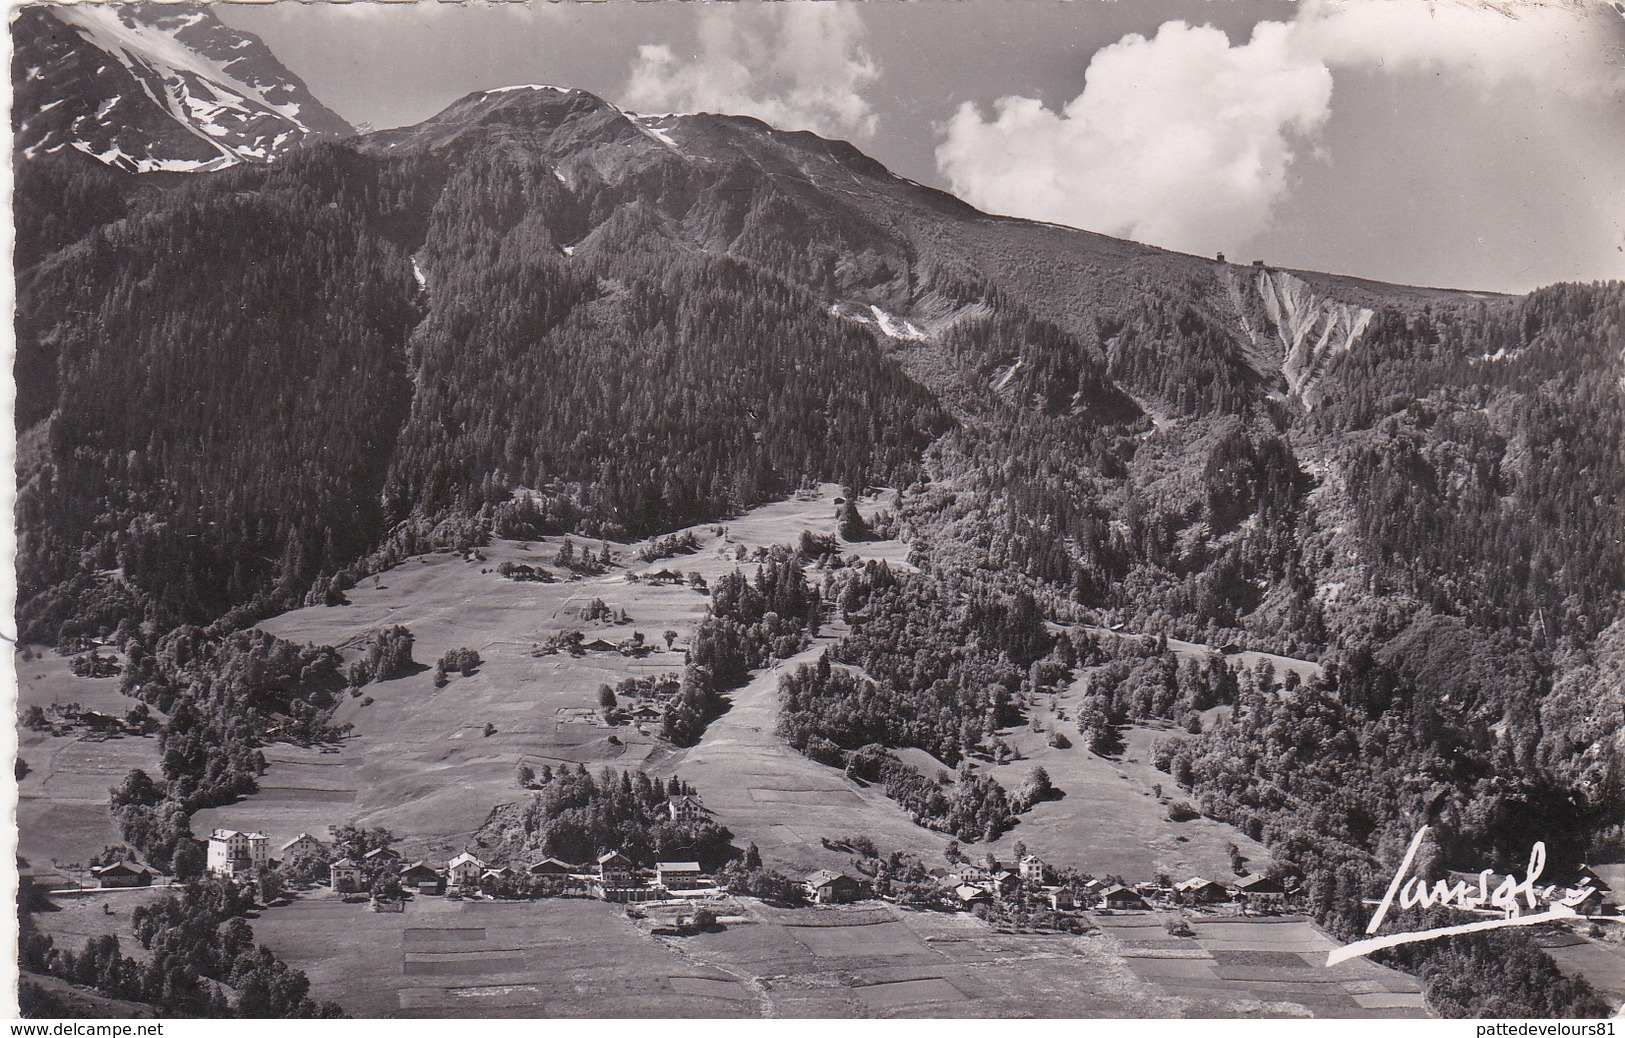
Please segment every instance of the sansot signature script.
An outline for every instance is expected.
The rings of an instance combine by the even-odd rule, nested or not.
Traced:
[[[1471,911],[1500,910],[1503,916],[1449,927],[1376,936],[1331,951],[1327,966],[1380,949],[1451,935],[1528,925],[1578,917],[1574,907],[1584,902],[1593,892],[1589,877],[1573,888],[1537,887],[1537,881],[1545,869],[1546,855],[1544,843],[1534,843],[1523,878],[1504,877],[1491,888],[1492,870],[1481,871],[1476,887],[1464,880],[1438,880],[1431,884],[1409,872],[1430,827],[1423,826],[1414,836],[1401,863],[1367,927],[1367,934],[1376,935],[1396,901],[1401,909],[1436,906]],[[1543,903],[1545,911],[1534,911]]]

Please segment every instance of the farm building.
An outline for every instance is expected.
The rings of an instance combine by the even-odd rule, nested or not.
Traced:
[[[151,885],[153,877],[152,871],[144,866],[126,861],[121,861],[90,870],[101,888],[141,887]]]
[[[698,798],[690,795],[679,795],[668,799],[667,805],[670,816],[674,821],[685,824],[691,824],[699,822],[705,819],[706,815],[705,809]]]
[[[1286,897],[1285,890],[1275,881],[1263,876],[1253,876],[1239,882],[1236,886],[1237,893],[1250,907],[1265,908],[1279,907],[1284,904]]]
[[[485,863],[475,856],[465,851],[448,862],[447,874],[449,888],[465,890],[478,888],[481,878],[487,870]]]
[[[981,887],[967,884],[963,884],[955,888],[954,893],[962,905],[967,907],[977,903],[985,903],[992,899],[987,891]]]
[[[1222,884],[1208,880],[1203,877],[1196,876],[1174,885],[1174,891],[1189,900],[1200,903],[1216,903],[1229,899],[1229,892]]]
[[[445,892],[445,877],[437,870],[423,861],[418,861],[408,865],[401,870],[400,879],[403,888],[425,894],[440,894]]]
[[[558,893],[570,887],[576,883],[575,873],[578,871],[577,867],[551,857],[547,857],[530,865],[526,870],[532,879],[544,890],[551,893]]]
[[[820,870],[808,875],[803,883],[809,897],[818,904],[847,903],[857,899],[861,891],[861,886],[857,880],[845,874],[827,870]]]
[[[1119,885],[1114,885],[1101,892],[1099,905],[1103,908],[1119,910],[1136,909],[1146,909],[1150,907],[1139,893],[1129,888]]]
[[[351,858],[345,857],[329,864],[329,885],[336,893],[354,893],[365,889],[365,879],[360,865]]]
[[[1581,893],[1560,889],[1554,899],[1563,903],[1578,914],[1586,916],[1603,914],[1606,897],[1604,892],[1593,887],[1585,887]]]
[[[208,871],[217,875],[234,878],[248,875],[266,867],[268,858],[268,839],[264,833],[216,828],[211,834],[208,845],[206,861]]]
[[[386,847],[380,847],[366,852],[362,857],[361,862],[366,867],[393,865],[398,865],[401,859],[400,855],[393,850]]]
[[[302,833],[281,845],[278,850],[283,861],[291,862],[303,858],[315,858],[320,857],[326,852],[326,847],[321,841],[307,833]]]
[[[555,858],[547,857],[531,864],[527,869],[528,873],[534,877],[567,876],[574,874],[577,870],[576,866],[571,865]]]
[[[613,643],[601,638],[596,638],[592,640],[582,643],[581,648],[586,651],[595,652],[610,652],[617,651],[617,646]]]
[[[656,866],[656,883],[670,891],[695,889],[701,885],[702,873],[698,862],[658,862]]]
[[[610,851],[597,858],[596,863],[599,882],[606,887],[622,887],[634,885],[640,880],[635,864],[621,851]]]
[[[995,895],[1002,898],[1012,896],[1020,889],[1021,881],[1016,874],[1006,871],[1000,871],[989,877],[985,884],[986,888]]]
[[[1040,885],[1047,881],[1050,874],[1050,870],[1047,864],[1036,855],[1029,854],[1021,858],[1018,864],[1018,872],[1022,880]]]

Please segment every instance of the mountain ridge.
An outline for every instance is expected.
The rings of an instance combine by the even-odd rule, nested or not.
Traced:
[[[37,5],[21,9],[13,22],[14,148],[26,158],[70,148],[129,172],[217,170],[244,162],[268,162],[305,138],[348,136],[354,128],[310,95],[308,88],[254,35],[229,28],[205,7],[171,8],[156,4],[86,5]]]

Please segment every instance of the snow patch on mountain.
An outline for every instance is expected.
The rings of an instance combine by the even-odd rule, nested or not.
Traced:
[[[256,37],[230,28],[207,9],[140,5],[45,5],[25,10],[13,27],[14,42],[28,72],[14,102],[22,131],[18,142],[27,156],[71,146],[104,162],[133,172],[208,170],[245,162],[268,162],[305,137],[346,135],[352,131],[346,122],[322,106]]]
[[[575,89],[545,84],[520,84],[494,88],[484,91],[485,94],[503,94],[524,91],[545,91],[560,94],[569,94],[577,91]]]
[[[675,150],[678,146],[676,141],[669,134],[661,119],[644,116],[637,116],[632,119],[641,129],[670,148]]]

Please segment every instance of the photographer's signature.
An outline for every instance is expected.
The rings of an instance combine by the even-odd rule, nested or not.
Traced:
[[[1534,843],[1523,878],[1503,877],[1491,888],[1492,870],[1480,871],[1476,887],[1464,880],[1437,879],[1431,886],[1423,879],[1408,874],[1429,827],[1423,826],[1416,834],[1365,931],[1375,936],[1396,901],[1401,909],[1433,906],[1480,912],[1499,910],[1502,916],[1448,927],[1376,936],[1330,951],[1327,966],[1385,948],[1452,935],[1578,918],[1575,907],[1585,902],[1594,892],[1589,877],[1573,888],[1561,889],[1553,885],[1537,888],[1537,881],[1545,868],[1546,850],[1543,842]],[[1544,903],[1545,911],[1534,911]]]

